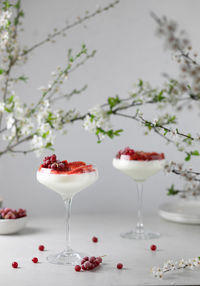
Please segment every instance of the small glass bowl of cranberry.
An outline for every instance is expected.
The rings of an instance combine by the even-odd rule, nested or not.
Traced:
[[[0,235],[7,234],[11,234],[16,233],[24,229],[27,223],[27,214],[25,209],[20,208],[19,210],[15,210],[10,208],[2,208],[4,209],[0,209]]]

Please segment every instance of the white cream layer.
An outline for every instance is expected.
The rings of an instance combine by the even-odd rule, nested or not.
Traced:
[[[80,174],[70,174],[72,175],[64,174],[52,174],[47,171],[47,173],[43,168],[41,171],[37,171],[37,180],[42,184],[58,193],[62,196],[63,200],[66,200],[71,198],[77,193],[86,188],[97,180],[98,176],[98,172],[96,171]]]
[[[166,160],[158,160],[144,161],[128,160],[122,159],[118,159],[114,158],[113,161],[113,166],[117,169],[129,176],[136,181],[141,182],[146,180],[146,179],[160,171],[163,167],[164,165],[164,161]]]

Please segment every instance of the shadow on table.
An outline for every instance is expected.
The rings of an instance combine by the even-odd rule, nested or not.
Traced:
[[[31,235],[39,233],[43,233],[48,232],[48,229],[46,229],[38,227],[28,227],[28,226],[22,230],[21,231],[16,233],[10,234],[8,235],[11,236],[9,235],[16,236]]]

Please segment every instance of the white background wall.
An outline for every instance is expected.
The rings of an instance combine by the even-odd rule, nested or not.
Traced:
[[[199,48],[199,21],[200,2],[196,0],[148,0],[122,0],[117,7],[68,32],[66,38],[58,38],[56,44],[47,44],[32,53],[26,66],[20,68],[20,73],[26,73],[29,78],[27,85],[20,84],[17,88],[18,93],[23,99],[29,102],[37,100],[40,96],[38,86],[47,85],[51,72],[59,65],[64,65],[68,47],[78,50],[82,43],[86,43],[89,49],[97,49],[96,57],[89,61],[72,75],[66,85],[66,90],[70,91],[74,87],[78,88],[88,83],[88,89],[84,94],[76,96],[71,102],[65,102],[66,109],[74,106],[83,112],[95,105],[104,103],[108,96],[112,96],[118,94],[125,97],[139,77],[149,81],[153,84],[158,85],[164,82],[160,72],[169,72],[176,75],[177,71],[176,63],[172,61],[171,53],[163,51],[163,43],[155,35],[155,24],[150,15],[150,10],[160,15],[165,15],[178,21],[182,27],[188,31],[195,47]],[[173,146],[166,146],[164,141],[154,134],[147,137],[143,136],[144,130],[134,122],[122,118],[113,120],[115,128],[125,128],[123,135],[113,141],[107,139],[100,145],[96,143],[96,137],[83,130],[80,123],[73,124],[73,128],[69,127],[67,135],[57,137],[55,148],[59,158],[70,160],[81,160],[94,163],[98,166],[100,177],[97,183],[75,197],[72,211],[82,213],[105,212],[132,212],[136,207],[136,195],[134,182],[129,178],[118,172],[112,166],[112,159],[117,150],[128,145],[138,150],[165,152],[167,158],[181,160],[182,156],[178,154]],[[57,194],[45,188],[36,181],[36,171],[41,161],[33,154],[26,156],[6,156],[1,158],[0,170],[1,174],[1,195],[6,206],[27,208],[30,214],[37,215],[63,214],[64,210],[63,203]],[[22,2],[25,13],[24,25],[25,31],[21,36],[21,42],[29,46],[43,39],[47,33],[52,31],[54,27],[62,27],[66,20],[72,21],[86,10],[93,11],[99,3],[102,7],[110,1],[82,0],[39,0],[35,1],[27,0]],[[158,205],[169,199],[166,195],[166,189],[172,182],[179,183],[179,179],[172,175],[167,177],[161,173],[149,179],[145,186],[144,208],[146,212],[156,211]],[[186,111],[181,115],[182,121],[180,125],[187,131],[194,130],[198,123],[196,116]],[[147,106],[144,110],[147,117],[154,118],[158,112]]]

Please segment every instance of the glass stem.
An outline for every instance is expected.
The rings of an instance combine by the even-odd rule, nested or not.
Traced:
[[[70,224],[71,208],[71,204],[72,200],[71,198],[64,201],[65,202],[66,212],[66,251],[69,252],[71,248],[70,247]]]
[[[138,203],[137,219],[136,232],[136,233],[141,234],[145,233],[144,232],[143,220],[142,211],[142,206],[143,198],[142,200],[143,194],[143,183],[137,183],[137,187]]]

